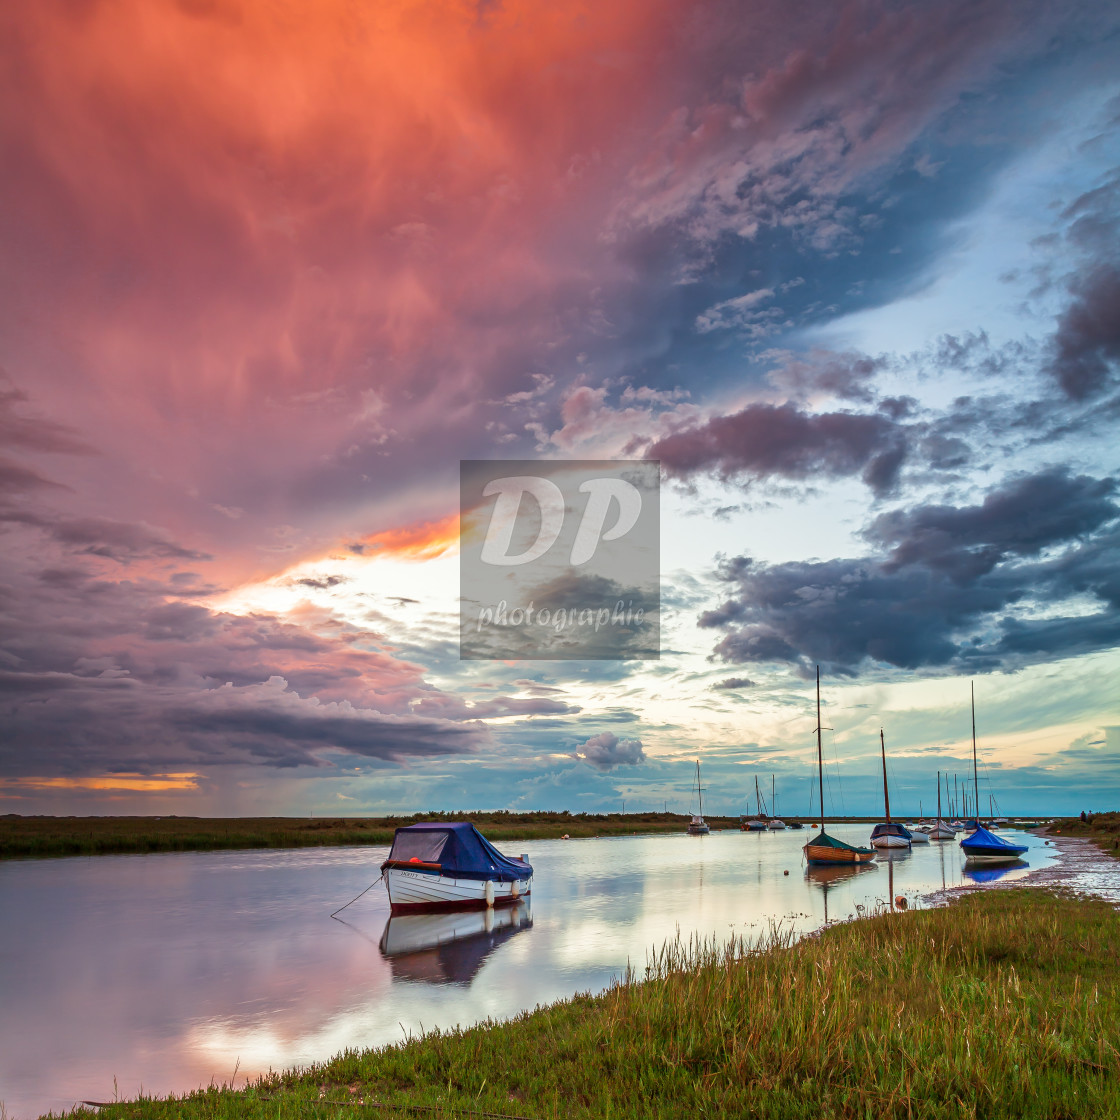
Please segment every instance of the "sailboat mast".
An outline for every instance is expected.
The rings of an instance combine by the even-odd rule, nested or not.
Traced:
[[[974,686],[974,682],[970,681],[972,716],[972,737],[974,772],[974,795],[977,825],[979,825],[979,793],[977,763],[975,709]]]
[[[820,793],[821,830],[823,834],[824,828],[823,771],[822,730],[821,725],[820,690],[820,673],[818,664],[817,669],[817,689],[816,693],[817,707],[817,725],[816,729],[818,744],[818,766]]]
[[[777,818],[776,799],[776,794],[775,777],[772,773],[772,797],[770,807],[773,817]]]
[[[696,760],[697,774],[697,785],[699,808],[699,814],[701,818],[703,817],[702,800],[702,792],[700,782],[700,771],[699,760]]]
[[[941,792],[940,773],[938,770],[937,778],[938,800],[938,807],[937,816],[938,824],[940,824],[942,818],[941,803]]]
[[[891,818],[889,806],[889,795],[887,781],[887,775],[885,759],[885,741],[882,728],[880,729],[883,772],[884,795],[886,822],[891,824]]]

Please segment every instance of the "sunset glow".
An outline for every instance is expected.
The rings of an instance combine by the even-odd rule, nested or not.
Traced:
[[[969,680],[975,680],[986,785],[1010,812],[1072,811],[1120,790],[1120,506],[1116,422],[1120,407],[1120,90],[1115,11],[1080,4],[841,4],[410,0],[289,6],[250,0],[44,2],[0,13],[8,63],[0,69],[0,281],[0,689],[0,811],[98,811],[98,794],[143,813],[170,791],[199,814],[410,809],[686,807],[698,755],[720,811],[738,811],[754,773],[776,774],[793,801],[807,802],[815,726],[810,682],[819,663],[846,805],[872,806],[879,726],[892,744],[900,800],[916,805],[938,769],[964,768]],[[661,660],[460,661],[458,656],[460,459],[655,459],[661,462]],[[589,762],[581,747],[605,732],[643,744],[641,758]]]

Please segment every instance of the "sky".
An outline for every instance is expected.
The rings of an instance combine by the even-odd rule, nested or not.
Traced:
[[[880,3],[424,0],[288,5],[246,0],[47,0],[0,11],[0,813],[371,814],[437,809],[694,810],[698,758],[709,812],[753,811],[755,777],[786,815],[808,814],[816,764],[814,677],[821,666],[828,813],[880,811],[879,728],[883,728],[895,814],[932,813],[939,771],[964,778],[971,767],[970,681],[975,685],[981,800],[1022,815],[1118,807],[1120,764],[1120,9],[1095,3]],[[468,661],[459,659],[459,461],[479,460],[653,459],[661,464],[661,653],[658,660]]]

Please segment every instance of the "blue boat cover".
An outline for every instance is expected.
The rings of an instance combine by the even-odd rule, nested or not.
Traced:
[[[1026,845],[1014,844],[979,825],[976,831],[961,841],[960,846],[966,855],[1010,855],[1025,853],[1028,849]]]
[[[469,822],[448,823],[420,823],[396,829],[390,855],[381,870],[388,864],[413,862],[439,865],[441,874],[456,878],[510,882],[526,879],[534,874],[531,865],[523,860],[503,855]]]
[[[872,840],[882,836],[895,836],[908,840],[912,840],[912,834],[902,825],[897,822],[885,822],[874,825],[871,835]]]

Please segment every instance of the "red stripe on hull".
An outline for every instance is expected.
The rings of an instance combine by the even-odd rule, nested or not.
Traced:
[[[395,903],[390,906],[391,915],[411,913],[443,913],[474,910],[484,910],[488,908],[485,899],[472,899],[460,901],[430,902],[418,903]],[[493,905],[495,909],[510,906],[529,898],[530,891],[522,895],[496,897]]]

